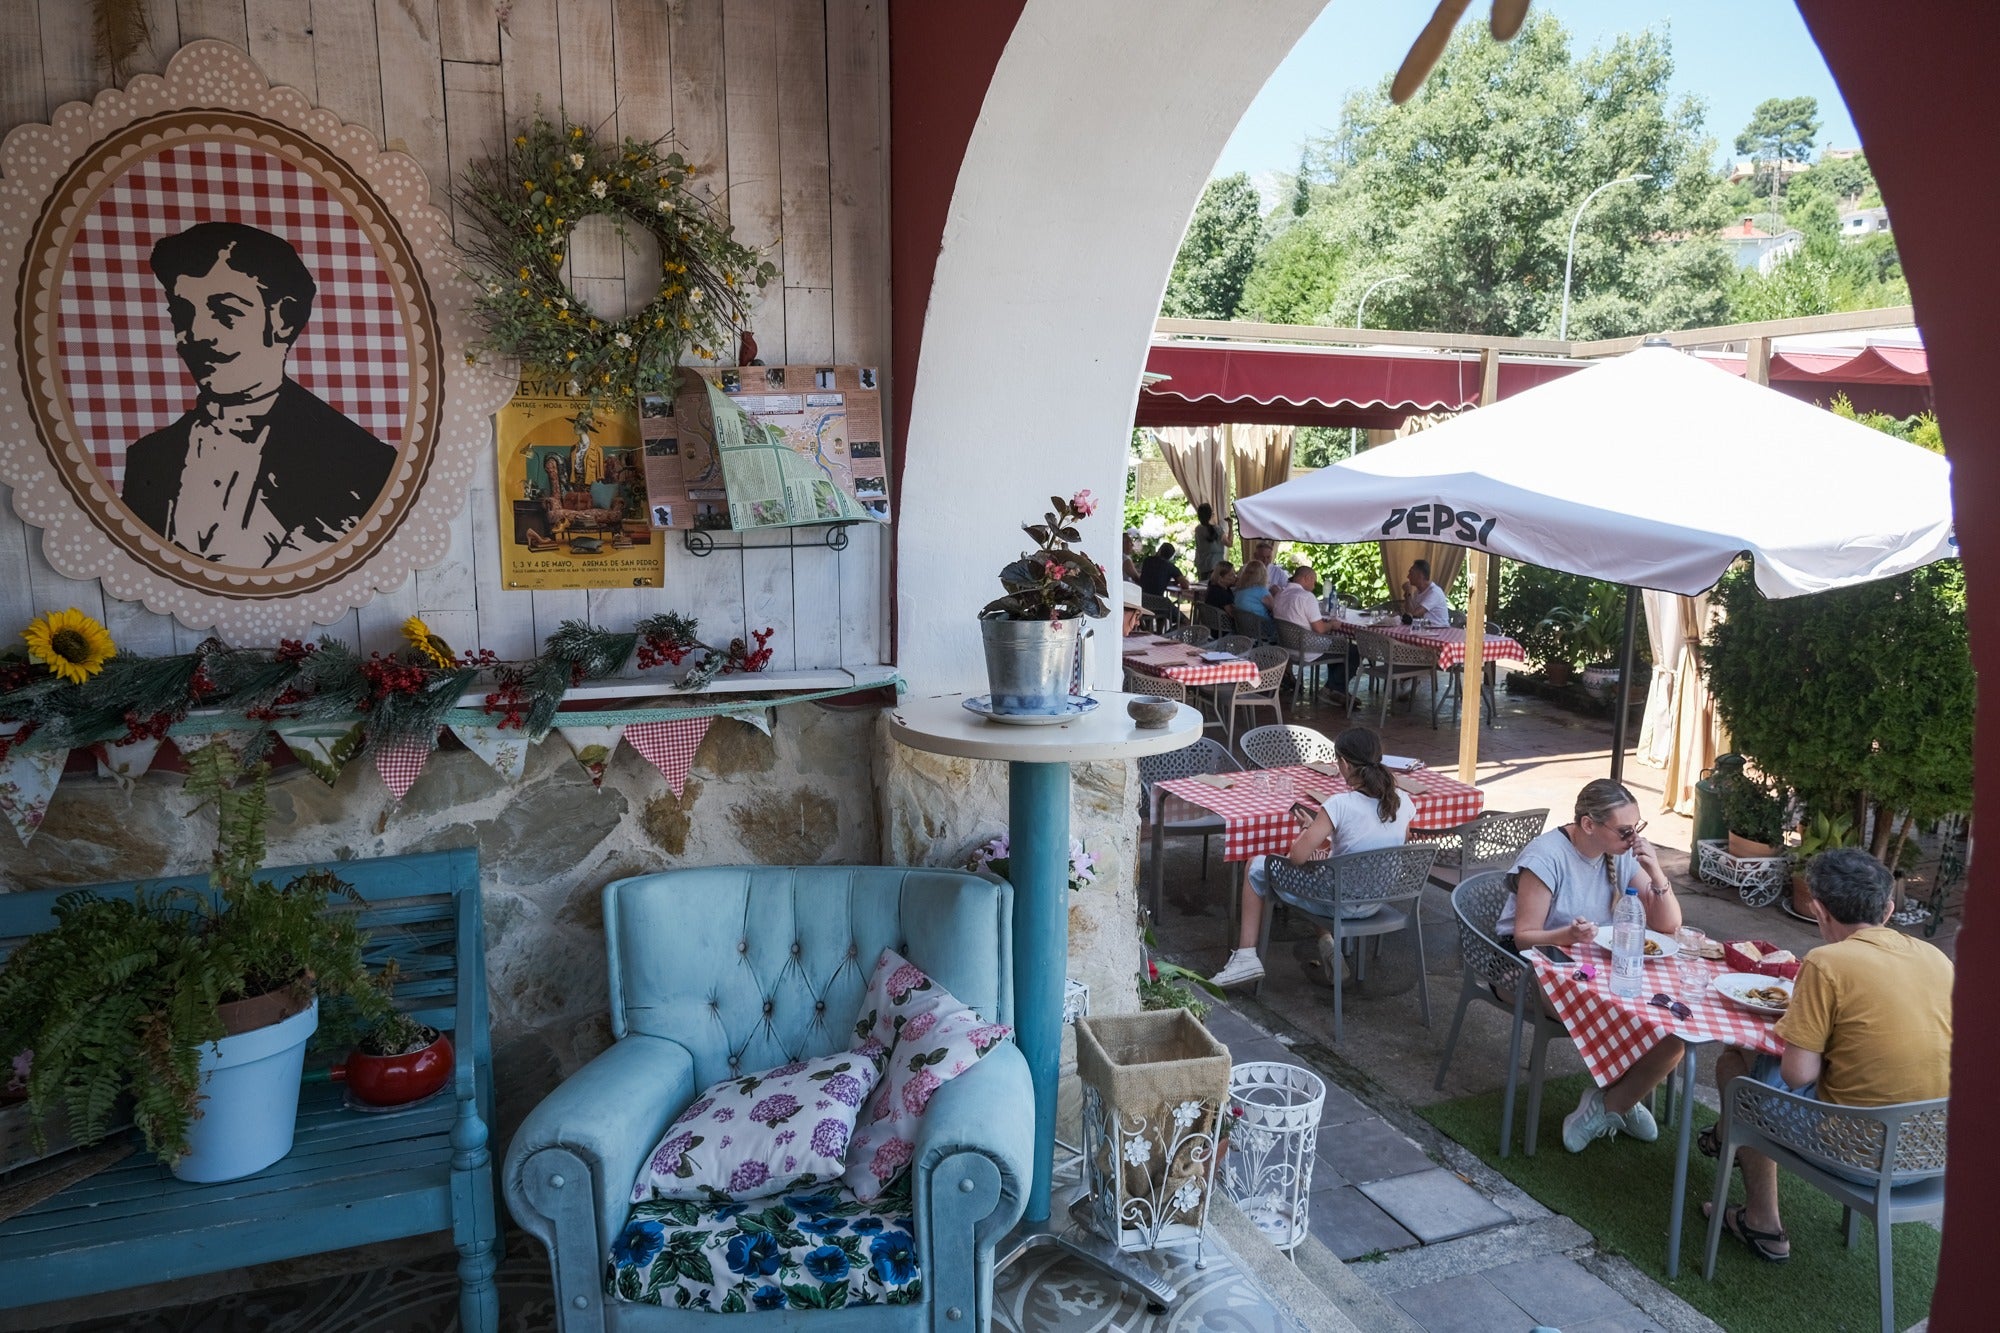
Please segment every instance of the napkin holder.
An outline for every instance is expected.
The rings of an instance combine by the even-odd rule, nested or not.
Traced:
[[[1760,958],[1755,959],[1741,948],[1741,942],[1728,942],[1723,947],[1725,965],[1733,972],[1752,973],[1790,980],[1796,978],[1801,969],[1801,962],[1795,958],[1789,962],[1773,964],[1765,962]],[[1756,947],[1760,953],[1767,954],[1778,951],[1782,947],[1770,941],[1756,940],[1747,942]]]

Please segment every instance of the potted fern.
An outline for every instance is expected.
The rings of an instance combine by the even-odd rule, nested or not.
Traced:
[[[212,892],[141,890],[129,898],[104,898],[82,889],[58,900],[55,927],[30,938],[0,968],[0,1050],[20,1054],[29,1109],[35,1119],[60,1111],[72,1140],[84,1145],[102,1138],[124,1102],[147,1146],[183,1180],[218,1181],[253,1174],[290,1152],[305,1044],[318,1026],[321,1000],[340,996],[344,1018],[372,1021],[388,1012],[388,997],[362,961],[363,935],[350,914],[326,910],[351,890],[330,871],[312,870],[281,886],[259,877],[265,849],[268,764],[243,771],[229,750],[213,744],[189,756],[187,788],[217,808],[218,834],[210,875]]]

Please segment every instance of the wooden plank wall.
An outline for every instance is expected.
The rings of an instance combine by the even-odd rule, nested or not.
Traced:
[[[766,249],[781,275],[754,305],[753,324],[766,363],[844,361],[879,366],[886,381],[890,351],[887,295],[887,0],[146,0],[153,41],[132,72],[156,72],[188,40],[211,38],[242,46],[274,81],[301,88],[317,104],[372,130],[430,174],[434,201],[451,210],[450,188],[471,162],[494,152],[537,108],[645,140],[672,130],[698,169],[697,185],[750,244]],[[792,544],[787,534],[748,534],[740,549],[698,559],[667,542],[665,591],[529,592],[504,588],[498,561],[495,464],[489,443],[465,509],[457,517],[450,557],[325,631],[385,650],[406,616],[420,614],[455,646],[490,648],[504,659],[530,656],[561,620],[585,616],[611,628],[657,610],[677,609],[699,617],[705,636],[720,641],[769,624],[776,627],[773,669],[871,665],[885,660],[888,544],[873,524],[853,528],[846,552]],[[91,39],[91,8],[80,0],[7,0],[0,4],[0,134],[108,84]],[[135,652],[186,650],[204,634],[57,574],[41,556],[40,535],[0,507],[0,640],[43,609],[74,605],[105,619],[118,641]],[[579,234],[573,243],[569,277],[582,300],[601,312],[643,301],[656,276],[657,258],[629,254],[613,234]],[[818,529],[799,530],[798,543],[816,543]]]

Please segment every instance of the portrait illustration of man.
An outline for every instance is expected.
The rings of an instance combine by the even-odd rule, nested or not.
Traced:
[[[204,222],[156,242],[150,268],[165,291],[177,352],[198,388],[195,404],[176,421],[139,439],[127,450],[122,499],[136,518],[173,545],[220,566],[259,568],[288,563],[337,541],[360,521],[381,494],[396,464],[398,451],[288,377],[287,358],[311,315],[317,287],[292,244],[269,232],[236,222]]]

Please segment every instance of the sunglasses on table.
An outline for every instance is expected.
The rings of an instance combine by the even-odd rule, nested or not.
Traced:
[[[1666,1008],[1674,1017],[1684,1020],[1691,1017],[1692,1010],[1688,1005],[1663,993],[1657,993],[1648,1001],[1648,1005]]]

